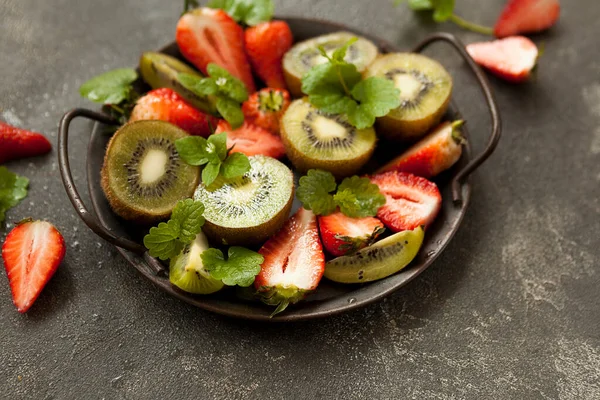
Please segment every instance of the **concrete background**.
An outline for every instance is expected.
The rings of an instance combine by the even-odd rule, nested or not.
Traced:
[[[7,215],[10,224],[26,216],[49,219],[61,229],[69,246],[65,261],[30,312],[20,316],[13,307],[6,278],[0,277],[0,398],[11,399],[564,399],[600,399],[600,299],[598,295],[600,240],[600,63],[597,43],[600,2],[564,2],[560,23],[548,33],[533,38],[547,48],[534,81],[517,87],[492,78],[504,120],[504,135],[495,155],[473,176],[473,200],[463,225],[452,243],[431,268],[405,288],[374,306],[327,320],[287,325],[256,324],[224,318],[187,306],[155,289],[79,221],[66,197],[57,170],[56,154],[10,163],[9,168],[32,179],[29,197]],[[172,41],[175,25],[182,1],[0,0],[0,118],[14,124],[43,132],[55,142],[58,119],[68,108],[93,105],[78,97],[77,87],[86,79],[108,69],[136,64],[140,53]],[[390,0],[280,1],[276,1],[279,14],[318,17],[352,25],[408,47],[436,28],[457,33],[466,43],[485,39],[447,24],[437,26],[421,20],[405,7],[393,8]],[[455,98],[469,122],[476,148],[484,143],[489,123],[476,88],[457,58],[441,47],[432,53],[446,64],[456,78]],[[502,7],[503,1],[460,0],[456,8],[462,16],[491,26]],[[80,122],[71,143],[72,154],[83,155],[90,125]],[[84,186],[83,157],[72,158],[76,182]]]

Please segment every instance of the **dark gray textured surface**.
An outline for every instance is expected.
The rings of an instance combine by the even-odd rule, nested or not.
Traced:
[[[62,231],[69,245],[65,261],[28,315],[18,315],[12,304],[6,277],[0,278],[0,398],[15,399],[255,399],[322,399],[600,399],[600,299],[598,295],[600,232],[600,66],[597,42],[600,3],[587,1],[576,4],[567,1],[558,27],[535,39],[547,44],[536,81],[515,87],[492,79],[504,118],[504,136],[494,156],[475,174],[473,200],[465,222],[448,249],[426,273],[384,302],[335,318],[308,323],[285,325],[262,325],[226,319],[192,308],[159,292],[116,255],[116,251],[95,237],[77,218],[64,193],[57,170],[56,155],[9,163],[11,169],[31,178],[30,196],[8,215],[11,223],[25,216],[51,219]],[[75,106],[90,106],[77,95],[78,85],[91,76],[115,67],[135,65],[140,52],[171,42],[180,7],[180,1],[0,0],[0,119],[46,133],[55,142],[57,122],[64,111]],[[456,30],[450,25],[436,27],[422,22],[404,8],[394,9],[388,0],[282,1],[277,3],[279,14],[319,17],[349,24],[408,46],[436,28],[457,32],[466,43],[482,37]],[[461,62],[440,47],[436,54],[457,78],[455,98],[469,122],[477,146],[483,143],[488,121],[474,83],[463,71]],[[457,6],[464,16],[491,25],[504,1],[460,0]],[[88,123],[78,123],[79,133],[71,141],[75,179],[85,185],[82,155],[86,146]]]

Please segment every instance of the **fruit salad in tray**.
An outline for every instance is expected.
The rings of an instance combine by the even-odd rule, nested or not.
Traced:
[[[210,2],[215,8],[202,7],[189,10],[180,17],[171,51],[142,53],[138,70],[124,68],[107,72],[82,84],[81,95],[104,105],[105,121],[118,125],[106,147],[99,177],[103,194],[122,224],[139,231],[145,260],[151,260],[159,276],[162,270],[172,292],[197,304],[214,296],[259,304],[271,315],[293,311],[318,296],[320,284],[361,287],[368,282],[383,280],[412,265],[442,208],[442,195],[435,178],[453,167],[465,149],[464,121],[447,114],[454,80],[440,62],[419,53],[382,51],[380,44],[362,35],[328,26],[326,33],[300,39],[287,21],[271,19],[272,9],[258,6],[234,7],[238,2]],[[460,221],[452,221],[448,241]]]

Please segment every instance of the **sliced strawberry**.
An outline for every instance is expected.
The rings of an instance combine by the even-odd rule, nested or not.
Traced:
[[[282,67],[282,59],[285,53],[292,47],[293,41],[293,36],[289,25],[283,21],[272,21],[261,23],[245,30],[245,45],[248,56],[256,74],[263,80],[268,87],[286,89],[286,85]]]
[[[160,88],[149,92],[138,100],[130,116],[130,121],[145,120],[161,120],[169,122],[177,126],[191,134],[207,137],[211,134],[211,126],[214,128],[218,122],[217,118],[208,115],[198,110],[188,103],[177,93],[171,89],[167,88]]]
[[[373,243],[379,235],[383,233],[385,229],[384,224],[378,219],[374,217],[358,218],[352,218],[345,215],[338,210],[332,214],[318,217],[319,228],[324,247],[331,255],[338,256],[353,253]]]
[[[2,256],[12,292],[13,301],[19,312],[23,313],[27,311],[37,298],[60,264],[65,254],[65,246],[63,237],[53,225],[44,221],[27,221],[15,227],[8,235],[2,247]]]
[[[242,110],[246,120],[277,135],[280,135],[280,120],[290,104],[290,95],[286,90],[282,89],[265,88],[251,95],[247,101],[243,103]]]
[[[281,230],[267,241],[259,251],[264,258],[260,273],[256,278],[254,284],[262,299],[266,304],[278,306],[273,314],[283,311],[290,303],[295,303],[301,300],[310,292],[316,289],[324,273],[325,258],[319,236],[316,216],[312,211],[301,208],[284,224]]]
[[[464,140],[457,129],[463,124],[462,120],[451,122],[444,122],[441,124],[425,137],[415,144],[402,154],[379,169],[377,173],[392,171],[406,172],[426,178],[430,178],[451,167],[460,157],[462,153],[462,147],[461,145]]]
[[[0,121],[0,164],[10,160],[40,155],[47,153],[51,150],[52,146],[45,136],[39,133],[34,132],[22,129],[12,126]]]
[[[233,130],[225,120],[221,120],[218,125],[215,133],[227,132],[227,148],[233,147],[232,152],[239,152],[249,156],[260,154],[275,158],[279,158],[283,157],[285,153],[285,149],[280,138],[266,130],[250,123],[246,121],[240,128]]]
[[[538,56],[538,50],[535,44],[528,38],[521,36],[515,36],[503,39],[487,42],[474,43],[467,46],[467,50],[472,58],[478,63],[496,75],[508,81],[518,83],[527,80],[536,64]]]
[[[560,6],[558,0],[509,0],[496,23],[494,30],[494,34],[499,38],[515,35],[542,31],[554,25],[558,19],[560,14]]]
[[[206,75],[208,63],[214,63],[226,69],[234,76],[244,82],[249,92],[252,93],[256,90],[250,66],[248,62],[244,48],[244,31],[226,12],[217,9],[203,8],[197,8],[181,16],[176,29],[176,41],[182,55]]]
[[[412,230],[421,225],[427,226],[433,222],[441,207],[441,195],[435,183],[421,177],[405,172],[390,171],[372,176],[371,181],[379,186],[380,192],[386,196],[386,204],[378,210],[377,217],[390,229],[395,232],[407,230]]]

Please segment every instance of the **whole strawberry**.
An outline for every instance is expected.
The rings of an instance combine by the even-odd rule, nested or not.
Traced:
[[[39,133],[26,130],[15,127],[0,121],[0,164],[13,159],[41,155],[49,152],[52,146],[45,136]]]
[[[291,47],[293,43],[293,36],[289,25],[283,21],[272,21],[261,23],[245,30],[245,42],[246,52],[256,73],[265,83],[267,87],[285,89],[286,87],[282,66],[282,59],[284,55]]]
[[[279,135],[280,131],[280,120],[290,104],[290,94],[284,89],[265,88],[251,95],[247,101],[243,103],[242,108],[246,121],[251,122],[256,125],[273,133]]]

